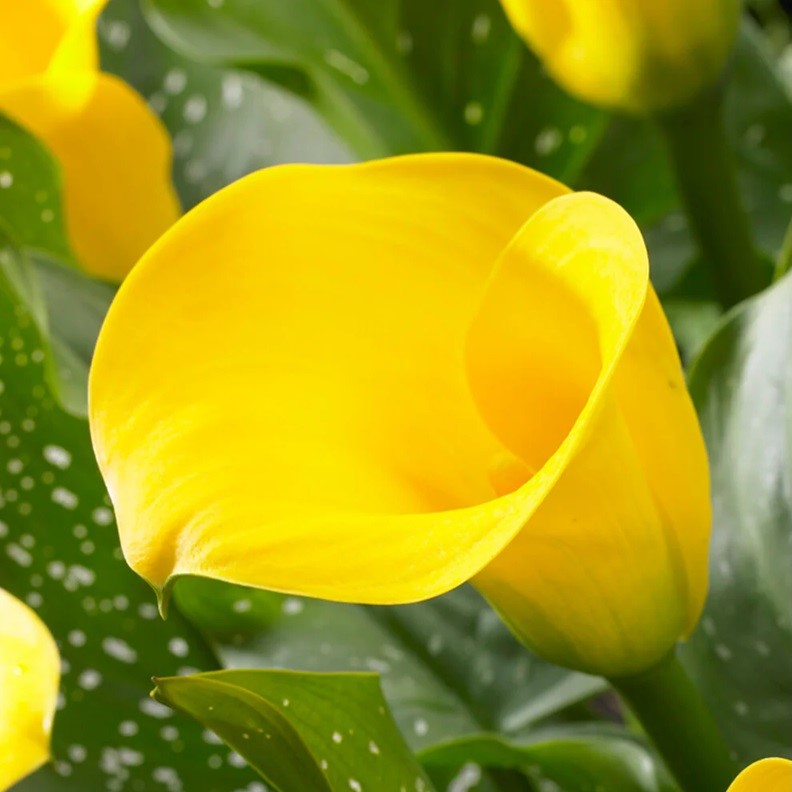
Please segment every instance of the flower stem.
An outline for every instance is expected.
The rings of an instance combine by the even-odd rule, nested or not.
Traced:
[[[721,89],[717,88],[698,95],[692,102],[657,116],[656,120],[665,140],[687,215],[718,299],[727,308],[765,288],[771,280],[759,257],[753,241],[751,228],[741,198],[734,157],[725,133]]]
[[[792,222],[790,222],[783,241],[781,250],[777,258],[774,275],[774,281],[778,280],[788,273],[792,268]]]
[[[684,792],[724,792],[737,774],[737,767],[719,730],[699,692],[673,652],[659,664],[646,672],[633,676],[610,680],[634,713],[653,742]]]

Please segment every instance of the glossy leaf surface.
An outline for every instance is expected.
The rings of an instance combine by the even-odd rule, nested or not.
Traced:
[[[50,351],[5,272],[24,273],[27,264],[7,242],[0,250],[0,411],[0,578],[5,588],[32,607],[51,629],[63,658],[61,696],[53,734],[53,763],[19,785],[20,792],[146,789],[157,792],[181,788],[223,792],[244,788],[252,776],[226,751],[220,751],[189,723],[174,725],[172,713],[148,699],[151,675],[212,668],[215,658],[196,630],[175,611],[167,623],[160,622],[151,591],[124,565],[104,488],[94,463],[85,420],[67,414],[56,404],[46,371],[51,368]],[[207,762],[214,770],[209,778],[206,773]]]
[[[767,756],[792,754],[792,680],[789,673],[789,659],[792,654],[792,579],[788,573],[792,562],[792,377],[789,362],[792,355],[792,278],[788,275],[767,292],[735,309],[704,350],[691,375],[691,389],[699,409],[712,463],[714,498],[714,529],[711,550],[711,589],[701,625],[684,651],[684,659],[704,691],[734,750],[744,762]]]
[[[470,0],[427,4],[411,0],[373,4],[366,2],[293,3],[285,5],[270,1],[254,4],[233,0],[215,8],[199,1],[152,0],[145,4],[153,27],[165,41],[194,60],[243,67],[260,74],[309,101],[362,159],[423,150],[462,149],[501,153],[568,180],[573,177],[598,139],[605,115],[567,97],[546,76],[510,28],[496,0]]]
[[[315,671],[367,671],[381,674],[384,693],[409,744],[418,751],[446,739],[486,731],[520,734],[530,730],[534,724],[603,690],[602,681],[544,664],[517,643],[497,617],[475,591],[467,586],[436,599],[416,605],[380,608],[338,604],[284,596],[207,581],[183,581],[175,596],[180,609],[195,621],[212,641],[223,664],[229,667],[279,667]]]
[[[411,755],[388,711],[375,674],[318,674],[261,670],[257,671],[225,671],[189,677],[156,680],[155,698],[192,716],[219,735],[254,767],[277,792],[360,792],[364,790],[412,790],[428,792],[430,785],[419,765]]]
[[[563,792],[590,792],[594,789],[623,792],[676,792],[677,788],[660,762],[649,750],[627,734],[603,728],[600,734],[582,734],[579,726],[570,725],[545,734],[537,734],[530,743],[516,743],[486,735],[448,742],[422,753],[421,758],[434,778],[451,779],[449,789],[466,778],[470,783],[469,789],[478,789],[476,778],[482,776],[481,767],[517,770],[541,789],[551,789]]]

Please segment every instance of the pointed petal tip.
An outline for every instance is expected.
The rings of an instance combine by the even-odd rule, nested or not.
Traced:
[[[157,598],[157,603],[159,614],[162,620],[167,620],[173,588],[175,581],[173,578],[169,578],[161,588],[153,587]]]

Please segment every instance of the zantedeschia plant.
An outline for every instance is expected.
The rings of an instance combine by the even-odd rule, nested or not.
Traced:
[[[0,791],[27,792],[779,792],[792,788],[792,463],[791,102],[783,65],[792,27],[780,6],[723,0],[695,3],[483,0],[467,3],[349,0],[0,0]]]

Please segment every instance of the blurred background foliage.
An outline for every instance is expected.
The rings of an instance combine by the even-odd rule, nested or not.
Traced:
[[[86,376],[95,338],[115,288],[80,272],[64,232],[58,166],[44,146],[6,118],[0,119],[0,582],[41,614],[57,638],[64,659],[62,694],[54,735],[53,763],[19,785],[21,792],[97,790],[263,792],[267,787],[246,765],[232,734],[217,738],[206,713],[229,692],[247,702],[252,694],[241,676],[229,687],[162,686],[159,699],[193,714],[199,724],[149,698],[150,677],[245,667],[377,673],[399,730],[438,790],[494,792],[529,790],[660,792],[675,788],[616,698],[600,681],[544,664],[521,649],[476,593],[466,587],[429,603],[385,609],[310,601],[200,581],[183,582],[167,622],[158,619],[153,594],[123,564],[107,498],[92,456],[85,415]],[[424,150],[473,150],[515,159],[579,188],[599,191],[621,203],[639,221],[650,249],[653,281],[665,305],[685,361],[692,362],[691,384],[712,457],[716,537],[712,552],[712,589],[707,612],[682,659],[706,692],[741,763],[768,754],[790,754],[792,623],[792,414],[792,282],[788,277],[723,318],[696,256],[661,139],[647,121],[611,115],[570,98],[554,85],[508,26],[497,0],[337,0],[255,4],[229,0],[111,0],[99,22],[102,66],[131,83],[163,120],[173,140],[173,177],[184,210],[251,170],[286,162],[340,162]],[[789,266],[792,201],[792,52],[789,20],[775,0],[751,2],[728,75],[726,117],[748,211],[766,266],[782,276]],[[264,719],[280,717],[280,677],[250,705]],[[374,717],[377,695],[361,682],[359,718]]]

